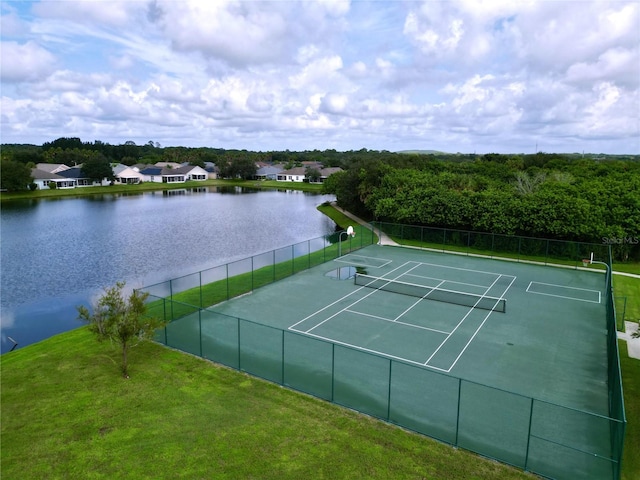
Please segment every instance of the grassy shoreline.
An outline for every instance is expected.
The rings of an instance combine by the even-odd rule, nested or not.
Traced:
[[[75,198],[94,195],[115,194],[135,194],[147,192],[203,187],[241,187],[259,189],[273,189],[294,190],[321,193],[322,189],[322,184],[312,184],[301,182],[283,182],[268,180],[221,180],[190,181],[183,183],[162,183],[146,182],[136,185],[118,185],[99,187],[81,187],[70,189],[39,190],[24,192],[0,192],[0,202],[15,200],[55,198]]]

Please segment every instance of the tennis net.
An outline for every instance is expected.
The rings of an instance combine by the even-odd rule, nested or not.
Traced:
[[[506,311],[506,299],[468,293],[426,286],[362,274],[356,273],[355,278],[355,285],[363,286],[380,290],[437,301],[505,313]]]

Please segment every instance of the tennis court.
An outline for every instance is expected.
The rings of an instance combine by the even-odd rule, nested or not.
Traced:
[[[619,422],[611,417],[609,404],[605,275],[600,273],[389,246],[371,245],[300,272],[242,296],[199,311],[167,325],[163,342],[179,348],[422,433],[443,441],[554,479],[615,479],[619,461],[613,451]]]
[[[606,380],[605,306],[598,300],[604,287],[604,275],[569,269],[563,269],[373,245],[255,291],[251,294],[214,306],[210,310],[392,358],[540,399],[569,405],[607,415],[607,390],[601,386]],[[352,273],[372,285],[357,285],[352,275],[339,279],[327,274],[342,267],[351,267],[367,274]],[[473,302],[494,303],[494,298],[506,304],[505,313],[474,307]],[[435,288],[451,293],[451,297],[442,302],[429,299],[429,288]],[[384,286],[385,280],[410,291],[404,294],[376,288]],[[415,285],[423,287],[422,298],[409,287]],[[365,276],[384,279],[382,284]],[[472,305],[456,305],[457,300]]]

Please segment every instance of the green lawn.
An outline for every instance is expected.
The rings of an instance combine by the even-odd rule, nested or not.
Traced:
[[[628,356],[627,345],[625,341],[619,341],[620,357],[627,424],[625,443],[623,455],[623,469],[622,480],[637,480],[640,476],[640,427],[640,359],[633,359]],[[616,308],[619,321],[622,315],[619,310],[621,306],[620,298],[626,296],[626,320],[640,320],[640,279],[619,275],[613,275],[613,282],[614,294],[616,298]]]
[[[1,465],[2,479],[108,478],[297,479],[476,479],[524,479],[533,477],[523,472],[319,400],[170,349],[149,341],[137,347],[131,353],[130,380],[122,379],[118,365],[118,352],[107,343],[98,343],[84,327],[4,355],[1,359],[2,388]]]
[[[640,367],[640,359],[633,359],[628,356],[626,341],[619,341],[620,355],[624,395],[627,424],[623,457],[622,480],[638,480],[640,476]]]
[[[628,321],[640,322],[640,279],[622,275],[613,275],[613,281],[614,295],[616,303],[617,326],[618,330],[623,330],[623,320]]]
[[[49,189],[20,192],[0,192],[0,201],[23,199],[53,198],[66,197],[79,197],[91,195],[110,194],[132,194],[153,191],[211,186],[224,187],[240,187],[274,189],[300,190],[320,193],[323,185],[299,182],[258,181],[253,180],[208,180],[204,181],[190,181],[183,183],[164,183],[146,182],[136,185],[118,185],[99,187],[83,187],[71,189]]]

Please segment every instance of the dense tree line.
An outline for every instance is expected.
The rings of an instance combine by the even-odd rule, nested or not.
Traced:
[[[289,168],[311,161],[320,162],[327,167],[342,167],[344,171],[329,177],[324,186],[326,192],[336,194],[339,205],[366,218],[400,223],[567,240],[613,243],[618,258],[640,258],[640,155],[626,156],[538,153],[531,155],[416,153],[397,153],[364,149],[344,152],[329,150],[259,152],[213,148],[163,147],[153,140],[139,146],[130,141],[118,146],[99,141],[83,142],[78,138],[60,138],[42,145],[3,145],[1,150],[2,166],[2,188],[14,189],[27,183],[11,181],[8,174],[23,175],[37,163],[63,163],[70,166],[84,164],[92,171],[91,177],[99,176],[103,165],[115,162],[127,164],[166,162],[189,163],[202,166],[208,161],[217,165],[222,177],[245,178],[252,176],[256,162],[277,163]]]
[[[472,161],[454,162],[423,156],[414,162],[398,161],[371,161],[332,176],[325,185],[325,191],[335,193],[339,204],[345,208],[370,218],[389,222],[533,237],[613,244],[618,259],[640,258],[640,162],[636,160],[596,160],[570,156],[544,154],[525,156],[492,155],[481,156]]]

